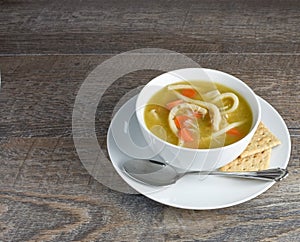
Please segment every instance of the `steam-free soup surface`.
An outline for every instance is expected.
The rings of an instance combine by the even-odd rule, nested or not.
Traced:
[[[190,148],[198,148],[202,149],[207,148],[222,147],[233,143],[243,138],[250,130],[252,123],[252,112],[247,102],[240,94],[225,86],[215,83],[200,81],[194,81],[190,82],[182,82],[172,84],[163,88],[154,95],[146,106],[144,116],[146,124],[150,131],[160,138],[172,144]]]

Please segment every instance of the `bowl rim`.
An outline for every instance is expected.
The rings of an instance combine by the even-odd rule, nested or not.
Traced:
[[[247,138],[252,137],[258,126],[261,120],[261,106],[259,102],[258,97],[252,89],[244,82],[240,79],[232,75],[222,71],[213,69],[205,68],[181,68],[183,69],[178,69],[163,73],[151,79],[142,89],[139,93],[136,102],[136,115],[139,125],[142,125],[147,134],[163,143],[165,145],[181,150],[185,150],[193,152],[198,152],[221,151],[225,149],[229,149],[240,144],[244,142]],[[151,132],[146,125],[144,121],[144,109],[147,104],[143,102],[141,106],[141,97],[143,93],[151,84],[155,80],[162,77],[164,75],[175,73],[179,71],[199,71],[201,70],[207,72],[212,72],[216,73],[220,75],[224,75],[237,81],[254,97],[255,103],[258,111],[257,116],[257,120],[252,120],[252,125],[250,131],[241,139],[231,144],[224,146],[212,148],[189,148],[176,145],[168,142],[158,137]],[[253,112],[251,104],[247,104],[250,106],[252,112]],[[233,87],[229,87],[231,88],[237,91]],[[250,143],[250,138],[249,140],[247,143]],[[163,85],[162,88],[167,85]],[[197,81],[195,80],[189,80],[192,81]]]

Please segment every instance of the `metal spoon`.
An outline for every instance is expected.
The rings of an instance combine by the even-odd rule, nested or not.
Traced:
[[[288,175],[288,169],[278,168],[270,169],[259,171],[233,172],[224,172],[215,170],[211,171],[193,171],[179,172],[176,168],[169,164],[154,160],[138,159],[131,159],[133,160],[128,160],[123,163],[123,169],[128,176],[132,178],[141,183],[149,185],[158,186],[164,186],[173,184],[177,182],[177,180],[184,176],[189,174],[208,175],[215,175],[231,177],[240,178],[256,179],[268,181],[279,181]]]

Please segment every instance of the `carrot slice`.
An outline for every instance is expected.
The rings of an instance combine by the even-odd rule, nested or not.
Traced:
[[[183,103],[183,100],[179,99],[174,101],[173,101],[166,104],[166,108],[169,110],[171,110],[171,109],[179,104]]]
[[[238,129],[234,128],[231,129],[226,132],[228,135],[240,137],[241,135],[240,131]]]
[[[181,124],[180,123],[178,119],[178,118],[175,117],[174,121],[177,128],[180,129]]]
[[[199,112],[194,112],[193,115],[195,118],[202,118],[202,114]]]
[[[193,89],[182,89],[181,91],[182,95],[183,95],[190,98],[194,97],[196,95],[196,91]]]
[[[178,129],[182,128],[184,123],[188,118],[189,120],[189,117],[184,115],[179,115],[180,116],[176,116],[174,119],[175,124]]]
[[[183,128],[179,130],[179,137],[186,142],[190,142],[194,141],[194,140],[191,133],[190,132],[187,128]]]

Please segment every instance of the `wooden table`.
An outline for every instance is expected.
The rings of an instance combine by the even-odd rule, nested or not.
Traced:
[[[2,77],[0,99],[0,241],[210,241],[300,241],[300,119],[299,115],[300,93],[300,1],[295,1],[157,1],[9,1],[1,0],[0,5],[0,68]],[[260,196],[236,206],[214,210],[187,210],[166,206],[153,201],[142,195],[122,193],[101,184],[83,166],[75,148],[72,136],[72,113],[76,96],[83,82],[94,68],[118,54],[139,48],[162,48],[184,54],[203,67],[216,69],[227,72],[243,80],[260,96],[270,103],[280,114],[288,126],[292,143],[291,157],[288,166],[290,173],[288,178],[276,184]],[[160,72],[152,70],[142,70],[122,76],[107,88],[96,111],[96,132],[100,145],[105,150],[107,132],[115,106],[121,96],[146,83]]]

